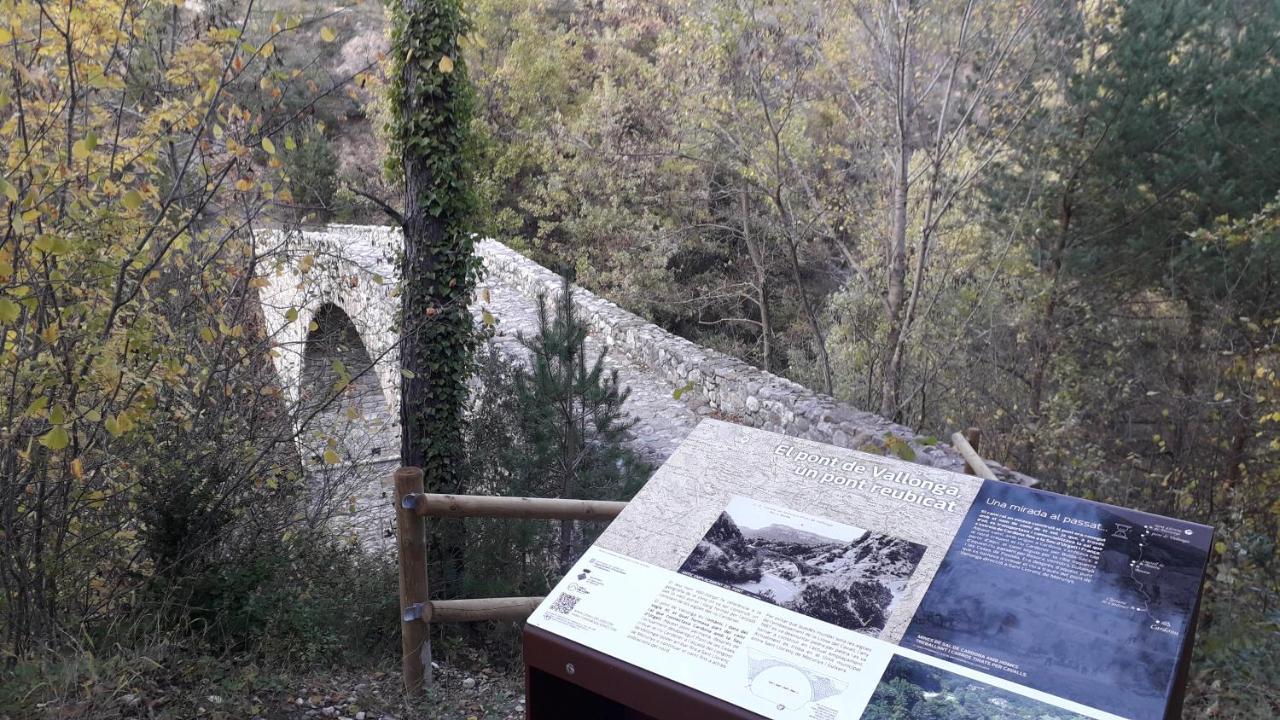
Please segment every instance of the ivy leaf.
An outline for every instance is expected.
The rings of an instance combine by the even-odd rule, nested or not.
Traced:
[[[62,450],[68,446],[70,439],[69,433],[64,428],[59,426],[54,428],[38,439],[40,444],[54,451]]]
[[[320,36],[323,41],[327,43],[332,42],[336,39],[336,34],[334,30],[327,26],[323,26],[320,31]]]

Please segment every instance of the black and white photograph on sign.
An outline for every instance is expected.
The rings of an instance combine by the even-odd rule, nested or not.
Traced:
[[[893,605],[903,593],[925,550],[924,545],[735,495],[681,566],[680,573],[721,586],[841,627],[876,637],[884,628]]]

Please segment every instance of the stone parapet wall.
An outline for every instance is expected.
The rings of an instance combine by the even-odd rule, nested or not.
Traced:
[[[575,305],[593,332],[615,352],[625,353],[669,382],[674,390],[683,389],[680,399],[704,415],[714,412],[745,425],[853,449],[901,456],[921,464],[962,472],[965,463],[957,451],[945,444],[924,442],[912,429],[867,412],[857,410],[830,397],[673,334],[588,291],[575,286]],[[550,299],[560,295],[561,277],[495,240],[484,240],[477,245],[490,278],[532,297],[545,293]],[[1029,484],[1031,479],[993,464],[992,469],[1004,479]]]

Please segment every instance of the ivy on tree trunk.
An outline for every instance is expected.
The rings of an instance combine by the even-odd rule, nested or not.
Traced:
[[[388,0],[391,22],[392,82],[389,99],[392,107],[390,173],[403,175],[405,198],[401,301],[401,429],[401,463],[423,468],[428,492],[453,492],[460,486],[463,463],[463,410],[468,394],[466,380],[474,338],[468,304],[479,270],[472,231],[475,212],[469,130],[473,100],[458,42],[468,27],[458,0]]]

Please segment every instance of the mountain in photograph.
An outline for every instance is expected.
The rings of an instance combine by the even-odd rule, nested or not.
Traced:
[[[924,551],[924,546],[866,530],[850,541],[842,541],[778,523],[757,529],[741,529],[728,512],[722,512],[682,566],[680,572],[724,585],[766,601],[845,628],[874,635],[883,629],[892,603],[903,592]]]

